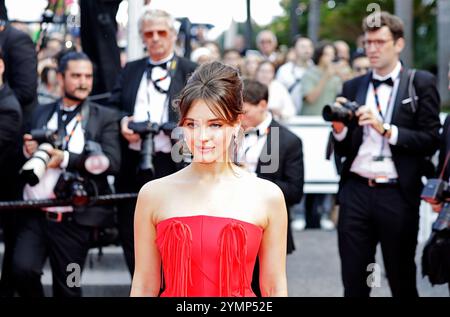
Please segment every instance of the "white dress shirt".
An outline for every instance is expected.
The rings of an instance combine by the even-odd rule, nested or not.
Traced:
[[[244,161],[246,165],[247,170],[252,173],[255,173],[259,160],[261,154],[267,139],[268,129],[272,120],[272,116],[270,112],[268,112],[266,117],[254,130],[258,131],[258,134],[254,133],[247,134],[245,137],[243,146],[244,152]]]
[[[141,122],[149,120],[157,123],[160,125],[168,121],[169,99],[167,93],[162,93],[157,90],[152,82],[159,79],[164,78],[164,79],[158,82],[158,86],[166,91],[169,89],[172,77],[168,76],[169,68],[165,69],[155,66],[152,70],[151,77],[152,81],[147,80],[147,72],[144,72],[137,93],[133,116],[135,122]],[[158,152],[171,153],[171,141],[169,136],[167,136],[161,131],[159,134],[154,136],[154,151]],[[169,63],[175,54],[172,54],[162,61],[155,62],[150,59],[150,64],[158,64]],[[129,144],[129,148],[133,150],[140,151],[142,141]]]
[[[367,178],[375,178],[381,174],[390,179],[399,178],[394,164],[392,160],[392,155],[389,144],[396,145],[398,138],[398,129],[395,125],[391,125],[391,137],[387,139],[381,135],[374,129],[370,126],[363,127],[363,141],[353,162],[350,171]],[[384,84],[380,85],[377,90],[377,94],[379,99],[381,111],[384,118],[384,122],[391,122],[393,110],[400,80],[400,74],[402,66],[399,61],[392,72],[385,76],[379,76],[374,70],[373,79],[384,80],[392,77],[394,87]],[[371,82],[368,89],[365,104],[377,115],[379,119],[383,121],[383,119],[378,112],[375,97],[373,84]],[[345,137],[348,131],[347,127],[339,134],[334,133],[335,137],[338,141],[342,141]],[[373,159],[378,156],[382,156],[386,158],[382,165]]]
[[[45,199],[52,199],[56,197],[53,190],[62,172],[62,169],[67,167],[69,159],[69,151],[79,155],[84,151],[85,140],[84,133],[81,122],[77,123],[77,115],[66,125],[66,135],[69,135],[75,127],[73,134],[69,141],[66,152],[64,150],[64,159],[59,168],[47,168],[40,182],[34,186],[25,185],[23,195],[24,200]],[[53,131],[58,131],[58,116],[57,112],[54,112],[47,124],[46,128]],[[69,212],[74,210],[71,206],[59,206],[55,207],[48,207],[42,208],[43,210],[57,212]],[[72,109],[64,109],[69,111]]]

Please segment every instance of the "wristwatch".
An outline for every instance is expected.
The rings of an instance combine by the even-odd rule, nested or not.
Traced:
[[[383,131],[382,136],[385,136],[391,129],[391,125],[388,123],[383,123],[383,125],[382,126],[384,130]]]

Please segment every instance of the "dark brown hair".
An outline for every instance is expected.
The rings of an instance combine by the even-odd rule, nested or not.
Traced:
[[[244,102],[246,102],[252,105],[258,105],[261,100],[269,101],[268,100],[268,87],[265,85],[255,80],[249,79],[244,79],[243,83],[244,87],[243,92],[243,98]]]
[[[175,101],[175,105],[178,109],[180,118],[179,125],[183,125],[185,119],[194,101],[201,100],[205,102],[208,107],[215,115],[228,123],[233,124],[238,120],[239,114],[243,113],[242,82],[238,70],[231,66],[226,65],[220,62],[215,61],[199,66],[188,80],[186,85],[180,94],[179,99]]]
[[[378,12],[376,11],[368,16],[363,20],[362,27],[365,32],[371,32],[376,31],[383,27],[383,26],[387,26],[392,34],[395,41],[399,39],[404,37],[404,26],[402,21],[400,18],[385,11]]]

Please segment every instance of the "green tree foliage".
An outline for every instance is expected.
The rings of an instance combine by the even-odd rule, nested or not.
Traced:
[[[356,46],[355,42],[358,36],[362,33],[361,24],[363,18],[373,11],[367,10],[369,4],[374,3],[379,4],[382,10],[392,12],[394,12],[394,0],[336,0],[332,1],[322,0],[321,11],[321,19],[319,35],[321,39],[336,40],[340,39],[346,41],[353,48]],[[437,37],[436,10],[436,0],[414,0],[414,55],[415,67],[430,70],[434,72],[436,67]],[[277,36],[280,44],[291,45],[292,41],[290,31],[290,18],[291,0],[281,0],[281,4],[286,14],[276,19],[268,26]],[[308,26],[308,12],[309,0],[301,0],[297,9],[297,14],[299,21],[299,27],[298,34],[306,35]]]

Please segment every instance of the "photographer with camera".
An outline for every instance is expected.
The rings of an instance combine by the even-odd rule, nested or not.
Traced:
[[[399,56],[405,45],[403,23],[399,18],[386,12],[375,12],[364,19],[365,47],[373,71],[344,83],[342,95],[334,106],[345,105],[348,116],[332,113],[333,127],[336,154],[344,158],[338,197],[340,204],[340,211],[338,227],[338,239],[345,296],[356,297],[368,297],[373,286],[371,278],[380,271],[373,273],[377,243],[381,244],[385,268],[393,297],[417,297],[415,256],[419,219],[420,194],[423,186],[421,179],[427,164],[427,157],[432,156],[438,148],[440,123],[439,116],[440,99],[436,87],[434,76],[428,72],[409,70],[400,61]]]
[[[171,135],[172,130],[178,120],[176,111],[172,105],[173,98],[178,95],[185,84],[189,75],[195,70],[196,64],[184,58],[175,55],[174,49],[177,36],[173,17],[164,11],[147,9],[142,15],[138,22],[141,37],[147,49],[148,57],[127,63],[118,80],[109,101],[110,105],[120,111],[122,164],[116,183],[117,192],[138,192],[145,183],[155,178],[159,178],[171,174],[179,168],[171,157],[172,144]],[[125,257],[131,274],[134,269],[134,212],[136,200],[119,203],[118,217],[119,227]]]
[[[422,257],[422,275],[428,277],[432,285],[447,283],[450,291],[450,183],[450,115],[447,115],[443,126],[439,151],[439,160],[437,172],[439,173],[438,178],[429,179],[422,192],[421,198],[425,201],[431,204],[432,210],[439,214],[432,226],[432,232],[423,250]],[[450,61],[449,63],[448,79],[449,83],[448,89],[450,90]]]
[[[97,206],[89,205],[90,197],[111,192],[106,175],[117,173],[120,166],[119,137],[117,115],[114,111],[93,103],[87,99],[92,89],[93,77],[93,66],[86,54],[77,52],[69,52],[60,59],[58,69],[58,80],[63,92],[63,98],[56,103],[40,106],[38,111],[33,114],[30,133],[24,135],[24,153],[29,159],[22,168],[21,175],[26,183],[23,194],[24,199],[41,199],[56,198],[72,202],[67,206],[49,207],[21,212],[21,222],[13,258],[13,272],[20,296],[40,297],[44,295],[43,288],[40,280],[45,259],[49,256],[53,279],[53,297],[68,297],[81,296],[80,285],[70,286],[68,282],[71,271],[69,265],[77,265],[81,273],[91,242],[91,233],[100,227],[113,225],[113,207]]]
[[[22,123],[19,127],[21,136],[25,131],[25,126],[28,122],[32,112],[36,106],[37,88],[37,63],[35,46],[30,36],[9,24],[5,5],[3,7],[5,10],[1,10],[0,23],[0,46],[2,50],[3,60],[5,66],[3,76],[3,81],[8,85],[20,104],[22,115]],[[9,297],[13,296],[15,290],[12,279],[11,266],[11,262],[16,236],[17,221],[14,210],[6,210],[0,213],[0,224],[3,230],[3,237],[5,248],[0,283],[0,296],[5,296]],[[1,178],[9,180],[0,183],[0,200],[11,200],[20,199],[21,193],[21,186],[18,180],[18,172],[22,163],[21,146],[21,137],[16,140],[16,147],[10,148],[8,152],[3,154],[8,156],[8,165],[1,165],[2,169]]]
[[[19,103],[8,83],[2,81],[5,68],[2,52],[0,47],[0,141],[0,179],[5,180],[12,180],[11,170],[15,170],[17,163],[17,154],[20,147],[19,143],[21,134],[22,116],[22,111]],[[15,222],[14,211],[3,211],[0,215],[0,225],[3,231],[3,238],[5,249],[1,268],[2,268],[0,284],[0,297],[13,296],[14,290],[11,271],[12,271],[12,254],[15,238]],[[6,189],[5,187],[12,187],[10,181],[3,181],[4,184],[0,185],[0,200],[5,200],[14,199],[15,195],[13,188]]]

